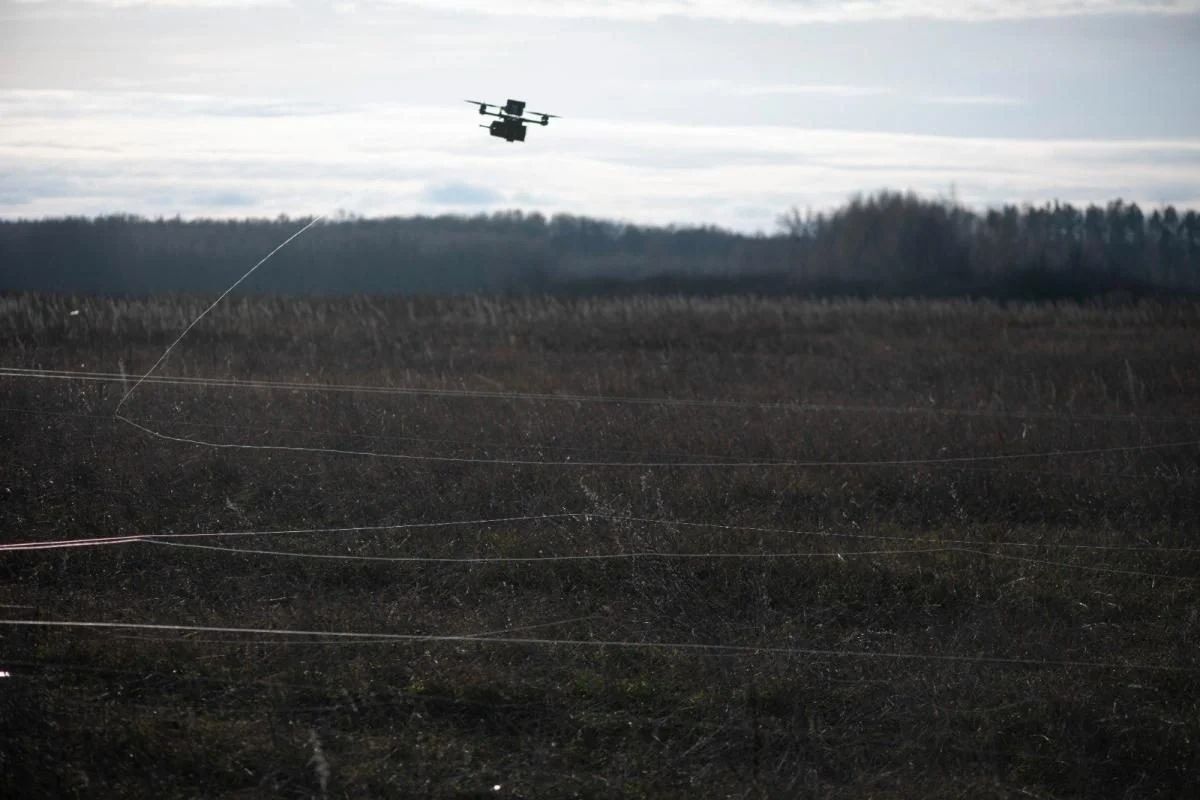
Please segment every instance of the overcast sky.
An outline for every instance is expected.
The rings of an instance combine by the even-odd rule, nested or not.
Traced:
[[[1200,0],[1015,0],[999,3],[934,0],[445,0],[343,2],[202,0],[0,0],[0,218],[126,212],[154,216],[296,216],[342,209],[360,214],[469,213],[506,208],[587,214],[640,222],[708,223],[768,233],[786,208],[829,208],[855,193],[891,188],[957,198],[973,206],[1060,200],[1104,203],[1113,198],[1200,207]],[[513,144],[489,137],[465,97],[500,102],[511,96],[565,117]]]

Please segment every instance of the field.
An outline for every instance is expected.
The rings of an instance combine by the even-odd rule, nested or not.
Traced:
[[[120,409],[144,430],[112,417],[119,401],[209,300],[187,297],[130,300],[14,295],[0,297],[0,617],[1,796],[24,797],[1185,797],[1200,785],[1200,304],[1009,306],[965,302],[821,302],[790,299],[231,298],[197,326]],[[13,621],[105,622],[117,627],[17,625]],[[61,543],[93,537],[131,537],[89,547]]]

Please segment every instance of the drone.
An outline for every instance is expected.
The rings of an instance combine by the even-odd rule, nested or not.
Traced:
[[[479,106],[479,114],[498,117],[488,125],[480,125],[480,127],[487,128],[492,136],[505,139],[507,142],[524,141],[527,133],[526,123],[548,125],[551,118],[558,118],[558,115],[531,111],[529,114],[540,119],[524,117],[526,102],[509,98],[504,106],[466,99],[466,102]],[[493,107],[496,111],[488,111]]]

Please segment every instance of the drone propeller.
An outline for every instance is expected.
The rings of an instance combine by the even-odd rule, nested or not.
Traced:
[[[548,126],[550,118],[560,118],[559,115],[530,111],[529,114],[535,117],[540,117],[540,119],[531,120],[529,121],[534,122],[543,126]]]

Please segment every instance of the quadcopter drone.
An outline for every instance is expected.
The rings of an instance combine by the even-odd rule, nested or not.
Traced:
[[[528,112],[533,116],[541,119],[524,118],[526,102],[510,99],[502,106],[471,100],[465,101],[479,106],[479,114],[498,117],[489,125],[481,125],[480,127],[488,128],[492,136],[502,138],[509,142],[524,141],[527,133],[526,123],[548,125],[551,118],[558,118],[558,115],[535,112]],[[493,107],[496,111],[488,111]]]

